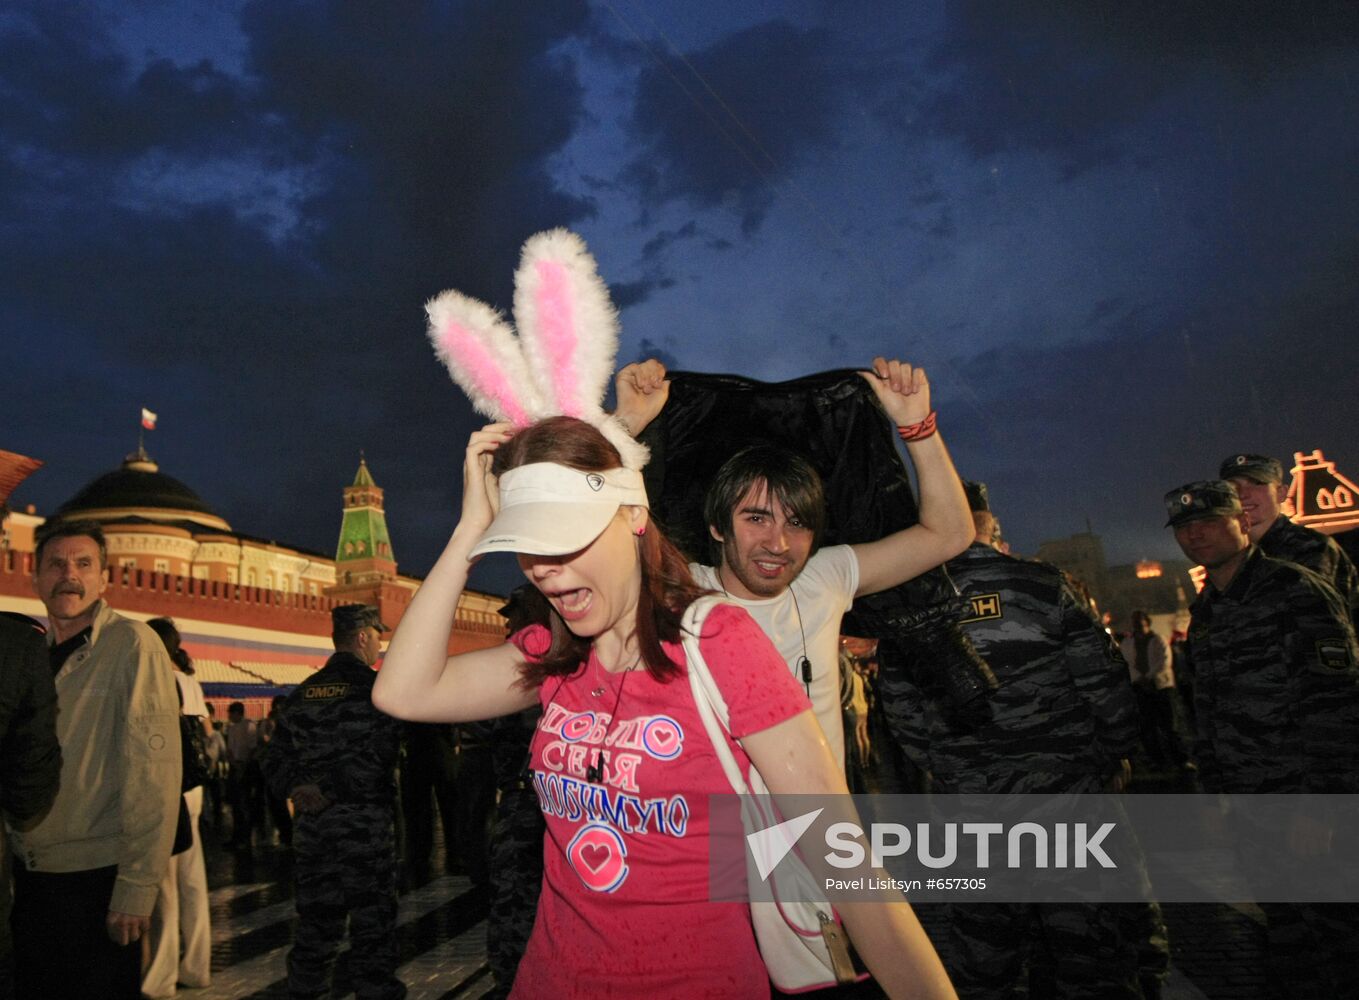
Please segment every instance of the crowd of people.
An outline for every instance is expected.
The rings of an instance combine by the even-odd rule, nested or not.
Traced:
[[[1075,582],[1057,568],[1008,554],[987,487],[960,479],[941,438],[923,370],[877,357],[861,378],[900,436],[918,482],[918,521],[857,544],[822,545],[828,502],[819,472],[797,451],[764,443],[725,455],[703,499],[709,551],[680,553],[654,515],[634,438],[665,413],[671,381],[656,360],[619,371],[614,415],[493,422],[472,434],[464,455],[462,512],[447,544],[389,641],[377,608],[349,604],[333,610],[333,657],[255,724],[236,702],[215,726],[172,621],[135,622],[106,606],[107,550],[97,523],[50,521],[36,541],[34,584],[50,625],[0,620],[0,797],[13,858],[12,942],[16,996],[163,996],[210,981],[210,942],[200,820],[205,812],[239,850],[271,825],[294,858],[296,926],[287,968],[290,996],[328,996],[334,959],[347,932],[357,996],[401,998],[395,939],[399,841],[409,884],[427,879],[436,802],[453,863],[489,892],[488,953],[499,996],[768,997],[771,980],[745,903],[711,902],[708,869],[709,796],[732,789],[685,676],[700,655],[726,703],[726,752],[777,795],[863,791],[1123,793],[1139,756],[1193,790],[1234,793],[1350,793],[1359,779],[1359,662],[1356,569],[1334,542],[1281,516],[1282,467],[1249,452],[1225,460],[1216,479],[1191,482],[1166,493],[1167,524],[1187,557],[1208,573],[1185,636],[1172,647],[1139,611],[1126,635],[1113,638]],[[1168,933],[1152,892],[1139,904],[948,904],[947,967],[903,896],[889,892],[873,903],[841,902],[837,915],[872,981],[826,985],[832,995],[1007,997],[1158,997],[1169,967]],[[991,679],[984,720],[962,714],[919,649],[890,634],[871,642],[842,639],[842,618],[856,602],[943,566],[960,594],[958,624]],[[1280,997],[1353,996],[1348,962],[1359,950],[1359,912],[1353,904],[1266,903],[1272,988]],[[488,552],[513,552],[527,580],[505,607],[509,638],[494,648],[447,656],[455,612],[474,560]],[[1288,832],[1299,857],[1326,853],[1333,832],[1314,820]],[[703,594],[722,596],[687,649],[681,619]],[[1187,713],[1177,697],[1176,664],[1193,689]]]

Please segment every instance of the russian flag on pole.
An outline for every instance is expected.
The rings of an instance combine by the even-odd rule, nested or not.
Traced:
[[[157,414],[144,407],[141,410],[141,424],[144,429],[151,430],[155,429],[157,418]]]

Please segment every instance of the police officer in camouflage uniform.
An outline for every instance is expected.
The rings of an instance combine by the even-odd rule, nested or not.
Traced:
[[[1359,622],[1359,573],[1350,559],[1333,539],[1322,533],[1294,522],[1281,513],[1281,506],[1287,495],[1282,466],[1277,460],[1263,455],[1244,453],[1223,459],[1218,475],[1235,486],[1243,508],[1250,521],[1249,538],[1268,556],[1293,562],[1310,569],[1333,587],[1349,609],[1352,621]]]
[[[291,798],[297,815],[294,832],[296,929],[288,963],[288,993],[294,998],[330,997],[332,968],[348,922],[351,945],[349,964],[355,993],[361,1000],[405,997],[405,986],[396,978],[397,956],[395,932],[397,905],[394,823],[395,773],[400,737],[399,723],[376,709],[370,700],[384,627],[374,606],[344,605],[332,609],[334,655],[290,695],[279,713],[278,726],[262,763],[272,791]]]
[[[485,995],[491,1000],[501,1000],[508,996],[534,924],[543,875],[543,843],[545,823],[529,769],[530,747],[542,709],[536,705],[516,714],[475,724],[477,735],[490,749],[497,796],[489,848],[490,902],[487,924],[487,956],[495,987]],[[515,588],[506,604],[499,609],[512,634],[534,622],[534,604],[543,600],[536,588],[526,585]]]
[[[1231,482],[1217,480],[1190,483],[1165,494],[1168,522],[1187,557],[1205,567],[1208,579],[1192,607],[1186,652],[1196,677],[1196,752],[1205,789],[1212,793],[1351,793],[1359,789],[1359,657],[1350,616],[1333,589],[1307,568],[1268,556],[1249,540],[1250,521]],[[1268,922],[1269,962],[1274,995],[1304,997],[1354,996],[1353,959],[1359,952],[1359,923],[1355,905],[1261,903]],[[1299,818],[1288,832],[1289,848],[1302,856],[1326,852],[1330,833],[1318,820]],[[1287,857],[1263,859],[1273,869],[1287,869]],[[1248,875],[1262,859],[1246,858]]]
[[[471,727],[490,749],[497,794],[489,845],[489,876],[490,898],[486,937],[488,963],[496,986],[485,995],[492,1000],[508,996],[534,924],[542,882],[544,818],[527,766],[529,747],[542,711],[538,705],[517,714],[475,724]]]
[[[979,539],[946,566],[971,609],[962,626],[1000,684],[991,697],[991,720],[971,729],[950,717],[947,700],[923,679],[915,692],[903,688],[901,662],[888,653],[880,668],[897,693],[888,709],[894,733],[914,761],[931,772],[933,791],[944,793],[1080,793],[1122,789],[1129,777],[1128,755],[1138,739],[1137,708],[1125,661],[1089,608],[1057,567],[1002,554],[985,484],[964,483]],[[1012,996],[1029,960],[1043,979],[1042,996],[1132,999],[1156,994],[1168,968],[1168,948],[1159,911],[1154,905],[1010,904],[949,904],[951,949],[958,963],[948,969],[961,999]]]

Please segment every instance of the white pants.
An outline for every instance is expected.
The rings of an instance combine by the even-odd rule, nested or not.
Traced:
[[[173,857],[161,882],[151,920],[150,939],[150,960],[142,979],[142,992],[151,998],[168,997],[175,995],[177,982],[193,987],[206,987],[210,980],[211,946],[208,893],[199,824],[205,790],[200,786],[184,794],[191,823],[193,842],[189,849]],[[180,958],[181,939],[183,943],[183,959]]]

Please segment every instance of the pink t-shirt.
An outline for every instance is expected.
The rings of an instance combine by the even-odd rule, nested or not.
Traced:
[[[532,744],[533,779],[546,820],[544,880],[534,929],[514,982],[514,997],[767,998],[768,978],[754,939],[746,903],[709,903],[708,795],[731,792],[684,677],[659,684],[643,669],[613,675],[603,671],[593,652],[586,666],[567,678],[550,677],[539,690],[544,711]],[[728,706],[732,731],[738,738],[759,732],[811,708],[807,697],[767,638],[743,609],[720,605],[709,614],[699,646]],[[531,626],[510,639],[523,651],[543,650],[548,640],[543,626]],[[587,782],[586,770],[602,752],[603,782]],[[665,644],[666,654],[683,663],[682,646]],[[732,742],[737,760],[748,770],[746,754]]]

